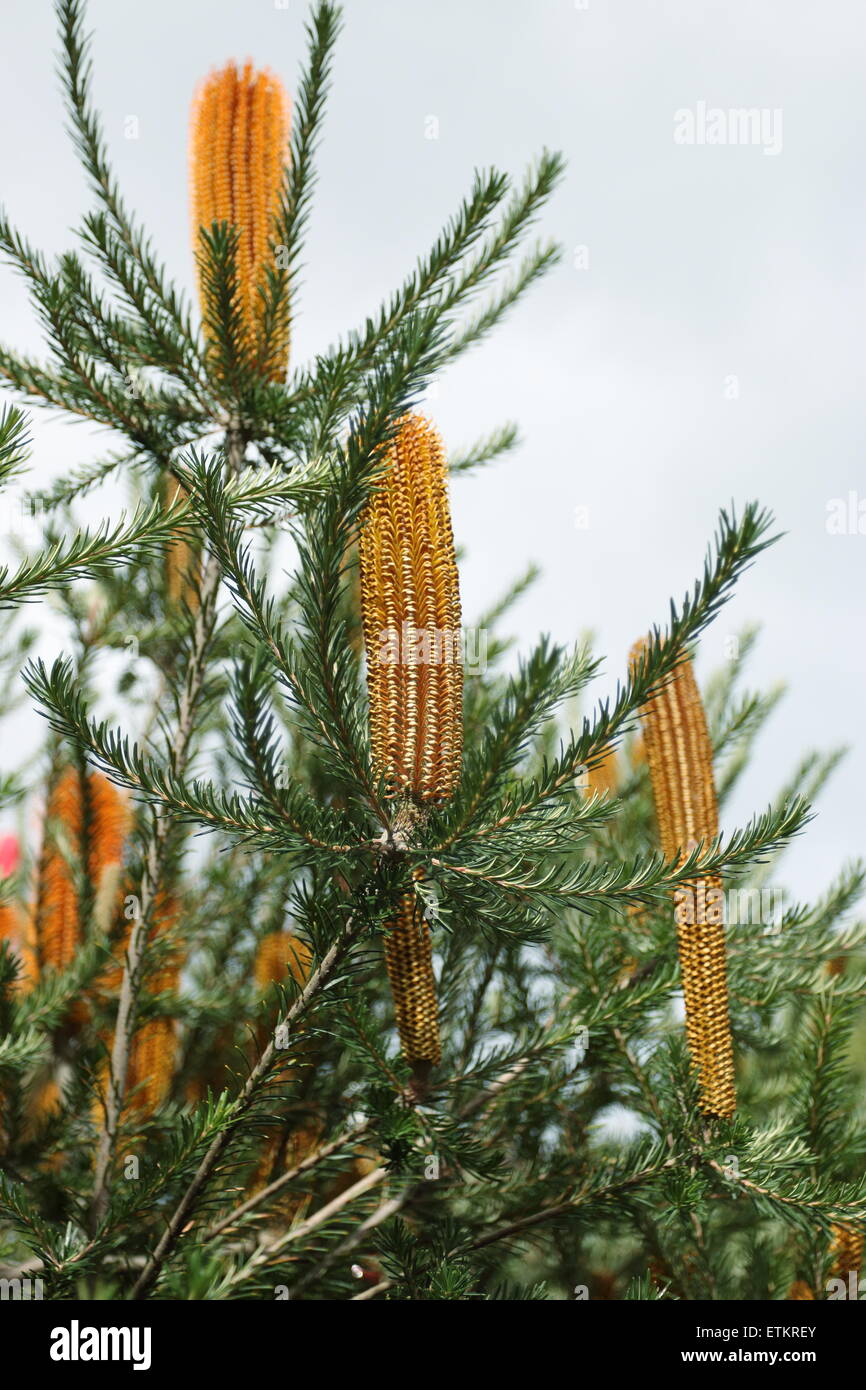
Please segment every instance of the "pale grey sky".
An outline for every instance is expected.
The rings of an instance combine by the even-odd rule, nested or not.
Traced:
[[[765,625],[752,673],[756,685],[787,679],[791,687],[732,808],[740,818],[762,807],[808,746],[846,742],[853,750],[824,795],[820,817],[788,856],[785,879],[798,893],[817,892],[843,859],[865,851],[866,736],[863,731],[865,534],[829,535],[826,524],[832,498],[866,498],[863,458],[866,390],[866,94],[863,84],[866,13],[858,0],[725,0],[532,0],[349,0],[325,134],[294,353],[301,359],[371,313],[432,241],[469,186],[474,167],[496,163],[517,175],[542,145],[563,149],[569,168],[540,228],[565,244],[565,260],[488,343],[446,374],[430,407],[449,444],[458,447],[510,417],[519,421],[525,443],[511,458],[454,486],[454,529],[466,553],[462,584],[468,622],[532,559],[542,562],[544,576],[513,617],[524,648],[544,629],[566,643],[591,627],[608,662],[600,693],[623,671],[629,646],[696,576],[720,506],[755,496],[772,508],[788,537],[757,564],[702,644],[701,671],[723,661],[725,637],[749,619]],[[95,86],[117,175],[180,284],[192,289],[186,186],[186,128],[192,87],[210,65],[248,56],[275,69],[292,90],[302,50],[303,0],[90,0],[88,21],[95,32]],[[57,45],[49,0],[1,0],[0,121],[5,132],[0,193],[20,229],[52,254],[71,244],[68,230],[91,203],[67,139],[52,57]],[[774,154],[757,144],[677,144],[676,112],[717,109],[758,108],[774,114]],[[37,463],[46,478],[92,455],[100,446],[84,429],[39,418]],[[0,269],[4,340],[38,353],[39,338],[20,286],[6,267]],[[589,528],[577,529],[575,509],[588,508]],[[138,118],[138,139],[124,138],[129,116]],[[425,138],[434,115],[439,139]]]

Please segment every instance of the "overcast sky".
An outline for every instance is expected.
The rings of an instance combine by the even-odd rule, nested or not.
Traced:
[[[785,880],[800,894],[819,891],[843,860],[864,852],[866,751],[863,723],[865,534],[828,534],[828,506],[854,492],[866,511],[863,457],[866,389],[866,93],[863,82],[866,14],[859,0],[702,0],[426,0],[349,0],[320,160],[320,180],[293,351],[299,361],[372,312],[427,248],[469,187],[474,167],[495,164],[517,175],[544,145],[563,150],[569,167],[539,229],[563,243],[564,261],[494,337],[444,376],[429,409],[454,448],[515,417],[524,443],[510,458],[454,486],[453,506],[468,623],[533,559],[544,574],[512,620],[525,648],[545,629],[565,643],[591,628],[608,660],[599,693],[614,686],[632,644],[697,575],[721,505],[755,497],[773,509],[787,537],[744,578],[737,597],[703,640],[699,671],[721,664],[727,636],[751,620],[765,629],[752,668],[754,684],[788,680],[790,687],[726,821],[761,809],[807,747],[848,743],[852,752],[822,798],[820,817],[788,856]],[[180,285],[193,289],[187,203],[186,129],[193,85],[211,66],[233,57],[271,66],[292,90],[302,52],[303,2],[294,0],[90,0],[98,99],[117,176]],[[71,245],[70,228],[91,203],[66,135],[54,64],[54,20],[49,0],[1,0],[0,125],[4,133],[0,195],[20,229],[51,254]],[[37,427],[37,466],[45,479],[105,449],[86,429],[42,417]],[[14,274],[1,267],[2,339],[38,354],[39,334]],[[748,144],[731,112],[744,107],[765,113]]]

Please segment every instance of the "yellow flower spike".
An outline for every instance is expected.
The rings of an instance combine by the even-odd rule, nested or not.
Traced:
[[[264,376],[273,381],[284,380],[288,360],[289,327],[288,314],[275,328],[265,356],[261,361],[264,302],[261,293],[267,282],[267,269],[277,270],[271,244],[276,239],[277,219],[289,141],[290,101],[281,81],[266,69],[256,72],[249,61],[240,69],[233,61],[211,74],[200,84],[193,101],[190,142],[190,175],[193,246],[198,252],[200,228],[210,229],[214,222],[226,222],[238,229],[239,237],[236,260],[239,304],[246,353]],[[203,289],[199,278],[200,299],[204,302]]]
[[[405,415],[388,452],[384,471],[362,514],[359,540],[360,590],[370,708],[371,747],[375,771],[385,778],[390,795],[404,797],[412,805],[441,802],[450,796],[459,777],[462,751],[462,667],[459,582],[447,494],[447,465],[443,445],[434,427],[420,415]],[[386,929],[385,952],[402,1049],[419,1078],[440,1060],[440,1050],[430,934],[413,893],[402,897],[397,916]]]
[[[462,750],[462,679],[459,583],[447,492],[447,467],[443,446],[436,430],[422,416],[406,415],[389,450],[386,468],[363,513],[359,541],[361,601],[367,664],[372,754],[377,771],[386,777],[392,794],[405,793],[417,802],[442,801],[450,795],[459,776]]]
[[[641,710],[641,721],[662,850],[668,859],[685,859],[698,842],[709,844],[718,833],[718,811],[713,775],[712,752],[704,711],[690,659],[684,655],[674,674]],[[691,1056],[698,1072],[703,1113],[729,1118],[736,1109],[733,1050],[729,1018],[722,886],[718,876],[697,878],[674,894],[678,943],[686,1016],[686,1033]],[[642,639],[632,651],[632,663],[638,661],[646,645]]]
[[[385,941],[385,959],[394,1002],[396,1021],[404,1055],[410,1064],[429,1068],[438,1064],[441,1054],[429,927],[422,915],[420,905],[414,893],[408,893],[401,898],[399,915],[389,926]]]

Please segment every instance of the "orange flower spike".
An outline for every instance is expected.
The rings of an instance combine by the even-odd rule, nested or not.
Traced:
[[[420,415],[405,416],[389,449],[383,473],[363,512],[358,540],[362,621],[367,662],[371,748],[375,771],[385,778],[391,796],[404,796],[410,807],[447,800],[459,779],[462,751],[462,682],[459,581],[447,493],[447,464],[442,443],[434,427]],[[430,931],[414,893],[402,896],[397,915],[385,932],[385,956],[402,1050],[422,1085],[430,1068],[441,1059]]]
[[[642,728],[662,849],[667,859],[686,858],[697,843],[709,844],[718,833],[718,813],[713,774],[712,750],[703,707],[690,659],[683,655],[672,677],[655,693],[641,711]],[[719,904],[723,901],[721,881],[715,876],[699,878],[675,893],[678,944],[686,1015],[686,1033],[692,1058],[698,1072],[701,1091],[701,1107],[704,1113],[729,1118],[736,1108],[733,1049],[728,1010],[725,931]],[[646,644],[641,640],[632,651],[632,663],[639,659]]]
[[[177,1053],[177,1031],[174,1019],[166,1016],[158,1016],[145,1021],[135,1035],[130,1055],[128,1086],[130,1094],[130,1107],[151,1117],[167,1097],[172,1083]],[[152,983],[153,992],[174,991],[178,988],[180,972],[179,963],[162,970]]]
[[[230,219],[239,231],[237,270],[248,332],[252,338],[252,308],[256,287],[252,277],[253,258],[252,249],[255,237],[253,221],[254,210],[251,204],[250,186],[254,173],[250,160],[249,111],[251,66],[248,62],[242,69],[237,85],[237,92],[234,104],[234,120],[231,133],[232,201],[232,215]]]
[[[78,897],[71,864],[67,861],[66,852],[75,857],[80,853],[84,824],[80,775],[71,767],[63,773],[49,795],[46,811],[47,832],[39,869],[35,915],[37,943],[41,965],[62,969],[71,963],[81,938]],[[129,815],[127,804],[112,783],[100,773],[88,773],[87,777],[89,836],[87,871],[95,894],[97,911],[110,912],[118,894]],[[66,844],[58,842],[61,833]]]
[[[123,862],[131,821],[129,802],[106,777],[93,773],[88,779],[91,821],[91,841],[88,868],[96,896],[94,914],[97,925],[104,930],[108,929],[121,904],[123,891]]]
[[[151,1117],[163,1102],[168,1094],[173,1076],[177,1039],[173,1019],[160,1017],[146,1021],[135,1035],[130,1055],[128,1083],[130,1108]]]
[[[278,214],[289,141],[290,103],[282,82],[266,70],[256,72],[249,61],[240,69],[231,61],[222,69],[211,73],[199,87],[193,101],[190,143],[190,174],[193,245],[199,251],[199,230],[223,221],[235,227],[239,233],[236,260],[239,308],[243,324],[244,347],[253,360],[260,351],[263,310],[261,291],[266,285],[268,267],[276,269],[271,244],[276,238]],[[276,327],[267,359],[258,362],[259,370],[272,381],[284,379],[288,357],[288,318]],[[204,306],[203,288],[199,276],[200,297]]]

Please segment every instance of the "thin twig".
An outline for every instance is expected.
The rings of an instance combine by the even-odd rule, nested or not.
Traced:
[[[273,1037],[251,1071],[235,1103],[233,1123],[215,1137],[204,1156],[194,1176],[173,1213],[163,1234],[131,1294],[133,1301],[144,1298],[154,1284],[165,1261],[173,1250],[197,1201],[213,1174],[231,1140],[238,1121],[251,1105],[269,1074],[276,1058],[277,1048]],[[352,916],[348,920],[295,1001],[279,1024],[279,1031],[290,1029],[308,1011],[311,1004],[336,971],[345,955],[365,928],[366,920]]]
[[[384,1292],[393,1287],[393,1281],[388,1279],[384,1279],[369,1289],[354,1296],[350,1301],[369,1301]]]
[[[602,1188],[586,1191],[565,1202],[546,1208],[502,1226],[472,1241],[469,1248],[478,1249],[520,1233],[550,1220],[573,1213],[587,1202],[593,1202],[625,1189],[639,1184],[645,1180],[657,1176],[661,1171],[674,1165],[676,1161],[672,1156],[660,1164],[646,1168],[635,1174]]]
[[[369,1128],[366,1121],[354,1128],[345,1131],[335,1139],[323,1145],[265,1187],[261,1189],[210,1228],[203,1237],[204,1242],[213,1240],[253,1210],[268,1201],[301,1175],[311,1170],[340,1149],[359,1138]]]
[[[321,1261],[288,1291],[289,1300],[296,1300],[305,1287],[314,1281],[337,1259],[353,1250],[363,1239],[365,1235],[398,1213],[419,1188],[420,1184],[414,1184],[395,1197],[382,1204],[347,1237],[323,1257]]]
[[[303,1238],[322,1226],[349,1204],[377,1185],[386,1177],[387,1171],[383,1166],[367,1174],[318,1210],[311,1216],[291,1228],[283,1235],[261,1243],[242,1267],[238,1269],[229,1281],[229,1285],[240,1283],[250,1277],[258,1268],[271,1262],[289,1245]]]

